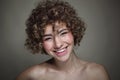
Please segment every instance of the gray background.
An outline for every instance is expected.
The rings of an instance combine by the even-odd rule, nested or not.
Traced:
[[[80,48],[79,46],[76,51],[78,56],[82,59],[91,61],[96,62],[100,64],[103,64],[107,69],[110,75],[112,80],[120,80],[119,74],[120,72],[120,65],[119,61],[120,53],[120,7],[120,1],[118,0],[66,0],[69,2],[75,7],[78,13],[81,17],[86,23],[87,27],[86,33],[81,43],[81,44]],[[26,35],[24,30],[25,28],[25,21],[30,13],[31,10],[35,7],[39,0],[0,0],[0,80],[14,80],[17,75],[22,71],[27,68],[35,64],[38,64],[45,60],[49,59],[49,57],[44,55],[38,55],[40,54],[34,55],[30,54],[30,52],[25,49],[24,44],[25,39]]]

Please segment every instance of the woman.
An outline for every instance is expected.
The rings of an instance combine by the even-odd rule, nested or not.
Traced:
[[[73,48],[74,46],[79,45],[80,42],[84,34],[85,28],[86,30],[84,23],[77,14],[74,8],[67,2],[62,1],[58,0],[44,0],[46,1],[41,1],[38,5],[32,12],[26,23],[27,26],[26,31],[28,37],[26,40],[26,44],[27,48],[31,50],[33,54],[34,53],[43,53],[52,56],[53,58],[47,61],[37,65],[35,65],[21,73],[17,78],[17,80],[109,80],[109,79],[108,75],[103,66],[98,64],[85,61],[79,59],[75,54]]]

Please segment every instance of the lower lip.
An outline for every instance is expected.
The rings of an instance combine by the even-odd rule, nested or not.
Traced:
[[[55,54],[58,56],[64,56],[67,52],[66,48],[63,52],[56,52]]]

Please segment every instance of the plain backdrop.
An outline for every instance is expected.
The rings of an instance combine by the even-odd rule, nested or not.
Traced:
[[[84,38],[82,39],[80,47],[76,48],[76,53],[81,59],[90,61],[98,63],[104,65],[108,71],[112,80],[120,80],[120,64],[119,60],[120,56],[120,1],[118,0],[67,0],[77,11],[79,15],[84,20],[86,24],[87,28]],[[33,65],[38,64],[50,58],[49,56],[43,55],[38,54],[36,55],[31,54],[24,46],[25,38],[26,40],[25,27],[25,22],[29,15],[32,9],[38,4],[39,0],[0,0],[0,80],[14,80],[17,75],[25,69]]]

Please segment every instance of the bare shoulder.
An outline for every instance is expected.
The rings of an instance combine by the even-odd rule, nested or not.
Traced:
[[[89,62],[91,63],[87,63],[86,71],[88,76],[91,78],[93,78],[93,80],[95,79],[96,80],[110,80],[109,76],[104,66],[99,64],[93,63]]]
[[[41,78],[42,79],[45,73],[45,70],[44,63],[42,63],[38,65],[35,65],[25,70],[21,73],[19,73],[21,74],[17,76],[16,80],[34,80],[38,78]]]

